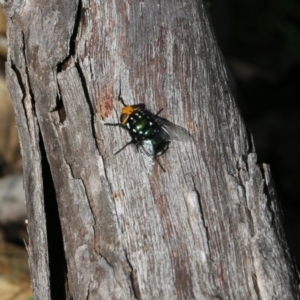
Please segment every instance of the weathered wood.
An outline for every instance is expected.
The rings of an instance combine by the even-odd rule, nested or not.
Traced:
[[[35,299],[198,299],[299,299],[298,277],[293,266],[282,228],[281,219],[268,166],[259,166],[234,100],[227,71],[214,39],[202,1],[84,1],[76,0],[2,1],[8,20],[8,32],[10,49],[7,66],[9,88],[14,102],[24,161],[24,180],[28,211],[30,243],[28,247],[31,273]],[[165,174],[156,163],[150,175],[144,171],[134,148],[129,146],[116,156],[112,154],[129,140],[128,134],[118,127],[105,127],[104,122],[117,122],[122,104],[117,101],[120,94],[128,104],[145,103],[154,113],[163,107],[162,116],[187,129],[194,139],[187,143],[171,143],[170,149],[160,160],[167,172]]]

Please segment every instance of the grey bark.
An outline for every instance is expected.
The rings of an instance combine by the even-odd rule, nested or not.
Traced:
[[[8,20],[9,53],[7,64],[8,85],[14,103],[24,162],[24,184],[27,202],[30,241],[28,247],[30,270],[35,299],[288,299],[299,299],[298,275],[291,259],[282,226],[282,222],[268,165],[257,165],[256,156],[235,103],[228,74],[214,38],[203,3],[195,0],[179,1],[85,1],[76,0],[2,1]],[[157,163],[149,174],[143,170],[134,147],[128,147],[115,157],[112,153],[129,141],[129,135],[120,128],[103,126],[105,122],[117,122],[122,104],[117,101],[120,94],[128,104],[145,103],[153,113],[164,107],[162,116],[187,129],[193,138],[189,143],[171,143],[170,149],[160,160],[167,172],[162,172]]]

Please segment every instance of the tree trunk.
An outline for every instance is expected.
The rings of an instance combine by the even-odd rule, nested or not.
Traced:
[[[28,247],[30,270],[35,299],[279,299],[299,299],[298,277],[291,259],[282,227],[281,217],[268,165],[259,166],[256,161],[256,155],[235,103],[228,74],[214,38],[203,3],[199,0],[122,1],[44,0],[37,1],[1,0],[8,19],[9,52],[7,64],[8,85],[14,103],[24,162],[24,184],[27,202],[30,240]],[[112,154],[131,139],[123,128],[103,126],[105,122],[117,123],[122,105],[117,99],[120,94],[127,104],[144,103],[154,113],[163,108],[161,116],[187,129],[193,138],[188,143],[172,143],[166,154],[159,158],[165,172],[156,163],[150,173],[144,171],[134,147],[129,146],[116,156]]]

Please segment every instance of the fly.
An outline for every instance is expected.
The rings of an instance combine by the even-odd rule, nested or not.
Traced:
[[[165,170],[157,158],[159,156],[167,152],[171,141],[188,141],[190,138],[188,131],[183,128],[168,121],[158,116],[162,110],[155,114],[151,113],[144,104],[138,104],[129,106],[125,104],[124,100],[120,97],[120,100],[124,106],[121,112],[120,123],[104,123],[108,126],[119,126],[128,131],[131,137],[131,140],[115,153],[115,155],[121,152],[126,147],[132,143],[136,146],[138,151],[143,153],[152,158],[157,162],[165,173]]]

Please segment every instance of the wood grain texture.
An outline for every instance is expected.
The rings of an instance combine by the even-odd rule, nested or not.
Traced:
[[[256,155],[236,106],[229,76],[217,46],[202,2],[193,0],[129,1],[29,1],[13,1],[2,1],[8,20],[10,51],[7,64],[8,83],[15,107],[24,163],[24,180],[29,214],[30,264],[35,299],[220,299],[299,299],[298,276],[294,269],[282,228],[281,217],[268,166],[259,166],[256,161]],[[122,105],[117,99],[120,94],[127,104],[145,103],[153,113],[163,108],[162,116],[187,129],[193,138],[187,143],[172,143],[168,151],[160,160],[167,172],[155,164],[150,175],[142,169],[135,147],[128,147],[116,156],[112,155],[131,138],[122,128],[104,126],[105,122],[117,122]]]

